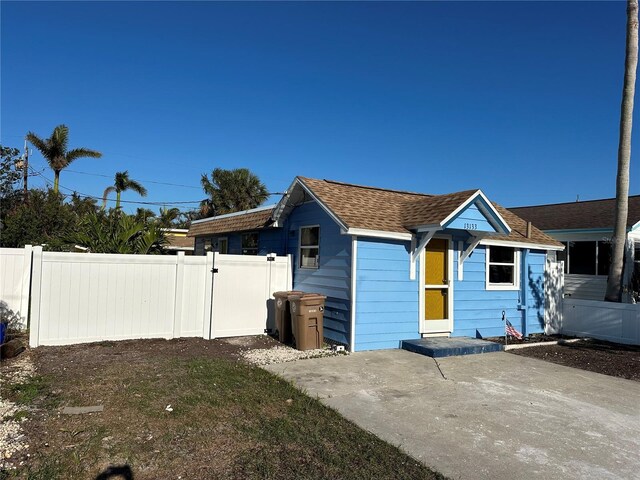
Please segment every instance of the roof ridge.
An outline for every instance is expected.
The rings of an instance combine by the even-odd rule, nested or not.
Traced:
[[[380,187],[370,186],[363,185],[350,183],[327,179],[317,179],[307,178],[305,179],[312,180],[322,181],[333,184],[359,188],[370,190],[374,190],[406,194],[414,195],[424,197],[432,197],[437,195],[425,193],[414,192],[403,190],[399,190]],[[300,177],[304,180],[306,177]]]
[[[532,208],[551,206],[566,205],[572,205],[577,204],[597,202],[608,201],[614,201],[617,199],[614,197],[612,198],[607,198],[586,200],[582,200],[567,202],[561,202],[545,204],[529,205],[513,207],[508,207],[509,209]],[[633,198],[640,197],[640,193],[636,195],[628,195],[628,199]]]

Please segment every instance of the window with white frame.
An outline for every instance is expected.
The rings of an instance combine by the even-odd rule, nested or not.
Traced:
[[[486,285],[487,289],[517,289],[519,284],[518,254],[515,248],[498,246],[486,246],[486,253],[487,260],[486,265]]]
[[[259,236],[257,232],[253,232],[249,233],[242,234],[241,241],[242,251],[242,255],[258,255],[258,248]]]
[[[299,262],[300,268],[310,268],[317,269],[319,264],[319,234],[320,226],[305,226],[300,228]]]

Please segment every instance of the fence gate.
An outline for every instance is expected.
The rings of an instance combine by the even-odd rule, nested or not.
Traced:
[[[263,334],[267,328],[274,328],[273,322],[274,318],[272,292],[279,290],[291,289],[292,280],[290,270],[289,257],[270,255],[263,257],[222,254],[215,253],[214,264],[213,291],[211,338]]]
[[[564,261],[558,262],[547,258],[546,262],[544,278],[545,302],[545,334],[557,334],[561,332],[562,324],[563,295],[564,287]]]

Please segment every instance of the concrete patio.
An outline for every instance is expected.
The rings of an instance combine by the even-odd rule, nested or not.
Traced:
[[[401,350],[383,350],[338,357],[313,359],[272,365],[265,368],[288,379],[349,419],[444,474],[456,479],[509,479],[524,478],[567,479],[576,478],[627,479],[640,477],[640,383],[597,374],[502,352],[435,359]]]

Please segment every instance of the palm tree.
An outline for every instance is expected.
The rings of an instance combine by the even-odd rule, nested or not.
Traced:
[[[172,228],[174,223],[183,213],[177,208],[164,208],[160,207],[160,214],[157,220],[160,227],[165,228]]]
[[[632,123],[637,65],[638,61],[638,0],[628,0],[627,5],[626,47],[625,70],[621,110],[616,189],[616,202],[614,232],[612,246],[612,259],[607,284],[605,301],[621,302],[623,263],[628,215],[629,168],[630,164]]]
[[[156,215],[152,210],[145,208],[137,208],[136,210],[135,217],[136,221],[144,223],[146,223],[148,219],[154,218]]]
[[[201,203],[201,216],[212,216],[246,210],[257,207],[265,201],[269,196],[266,186],[262,183],[258,177],[249,170],[245,168],[230,170],[215,168],[211,174],[211,181],[205,173],[201,177],[201,182],[204,192],[210,197]]]
[[[124,191],[131,190],[137,193],[143,197],[147,195],[147,189],[138,182],[129,178],[128,170],[123,172],[118,172],[115,174],[114,185],[106,188],[103,194],[103,207],[106,207],[107,198],[109,194],[115,191],[116,193],[116,209],[120,208],[121,194]]]
[[[62,124],[55,127],[50,138],[43,139],[33,132],[28,132],[25,139],[38,149],[49,165],[54,172],[54,184],[53,188],[55,193],[59,192],[59,180],[60,172],[74,161],[82,157],[99,158],[103,155],[99,152],[85,148],[76,148],[68,151],[68,144],[69,130],[67,126]]]

